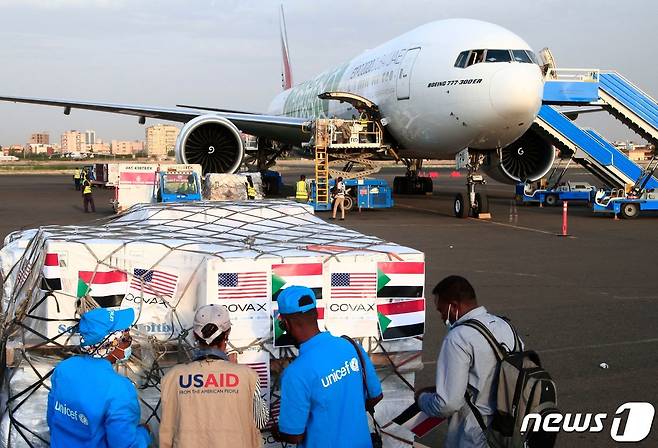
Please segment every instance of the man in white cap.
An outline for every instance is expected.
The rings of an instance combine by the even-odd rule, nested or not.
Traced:
[[[259,430],[265,427],[269,418],[269,411],[261,395],[259,380],[256,371],[247,366],[237,364],[227,358],[226,347],[231,326],[229,313],[225,306],[212,304],[199,308],[194,317],[193,331],[198,347],[193,361],[173,367],[162,380],[162,417],[159,430],[160,448],[190,447],[195,448],[226,447],[262,447],[262,438]]]

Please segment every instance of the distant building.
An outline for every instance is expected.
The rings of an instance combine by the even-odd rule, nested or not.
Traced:
[[[86,130],[85,133],[85,144],[90,145],[97,143],[96,136],[96,134],[94,130]]]
[[[52,145],[48,144],[40,144],[30,143],[25,149],[33,154],[40,155],[44,154],[51,155],[55,153],[55,150]]]
[[[111,145],[111,150],[113,155],[131,155],[139,153],[144,151],[144,142],[136,140],[134,141],[124,141],[112,140]]]
[[[623,152],[633,161],[644,161],[649,160],[653,157],[654,151],[653,145],[646,144],[642,145],[636,144],[630,141],[626,142],[615,142],[614,145],[616,148]]]
[[[85,141],[85,134],[75,130],[74,130],[64,132],[61,136],[61,150],[63,153],[78,152],[86,152]]]
[[[111,148],[109,144],[100,142],[100,140],[96,140],[96,143],[92,144],[87,144],[83,145],[83,152],[86,152],[96,154],[104,154],[108,155],[111,154]]]
[[[180,131],[178,127],[171,125],[166,125],[158,124],[146,128],[146,150],[149,156],[166,156],[168,152],[174,150],[177,137]]]
[[[49,133],[45,131],[41,131],[43,132],[39,132],[31,134],[30,140],[29,143],[32,144],[49,144]]]

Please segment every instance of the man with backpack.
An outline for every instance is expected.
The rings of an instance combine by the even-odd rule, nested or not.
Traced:
[[[520,433],[523,417],[528,413],[540,413],[555,410],[556,402],[555,386],[547,372],[540,368],[539,360],[535,352],[525,352],[523,344],[512,325],[504,319],[490,313],[482,306],[478,305],[474,289],[465,278],[453,275],[441,280],[432,291],[436,307],[448,329],[438,357],[436,376],[436,388],[427,388],[416,392],[416,400],[421,410],[429,415],[449,418],[449,426],[445,445],[449,447],[551,447],[554,443],[554,433],[549,435],[548,439],[537,440],[542,434],[524,435]]]

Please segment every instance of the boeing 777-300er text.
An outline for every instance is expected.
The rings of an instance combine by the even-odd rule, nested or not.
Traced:
[[[239,131],[279,144],[300,146],[310,140],[309,124],[314,119],[327,117],[350,118],[360,115],[355,107],[371,104],[385,130],[385,144],[406,164],[410,174],[422,159],[453,159],[460,153],[467,155],[470,205],[476,205],[475,186],[481,177],[476,173],[480,168],[496,179],[511,182],[535,180],[547,173],[554,160],[554,148],[530,129],[540,107],[543,89],[542,71],[530,46],[521,38],[505,28],[486,22],[468,19],[453,19],[430,22],[397,37],[303,83],[293,86],[283,14],[281,10],[284,91],[275,97],[266,113],[251,113],[215,108],[189,106],[161,107],[0,95],[0,100],[63,107],[66,115],[73,109],[84,109],[138,116],[141,124],[148,118],[165,119],[184,123],[175,148],[177,161],[181,163],[200,163],[205,172],[236,172],[245,160],[245,147]],[[455,203],[455,213],[465,208],[459,195]],[[361,102],[326,100],[334,93],[336,99],[355,98]],[[274,154],[273,148],[260,144],[261,150]]]

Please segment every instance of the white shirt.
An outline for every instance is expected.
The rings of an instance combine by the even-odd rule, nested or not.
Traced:
[[[344,197],[346,193],[346,189],[345,185],[343,181],[339,181],[341,182],[337,182],[336,187],[336,196],[339,197]]]
[[[474,403],[488,424],[495,409],[495,399],[494,380],[497,374],[498,361],[491,347],[485,338],[474,328],[462,325],[451,329],[445,337],[437,360],[436,379],[436,393],[423,393],[419,398],[419,406],[427,415],[440,416],[449,418],[449,427],[445,443],[445,447],[488,447],[484,434],[464,397],[467,387],[473,399]],[[481,306],[472,310],[456,321],[454,326],[470,319],[476,319],[484,324],[499,342],[512,350],[514,346],[514,337],[510,325],[504,320],[487,312],[485,307]]]

